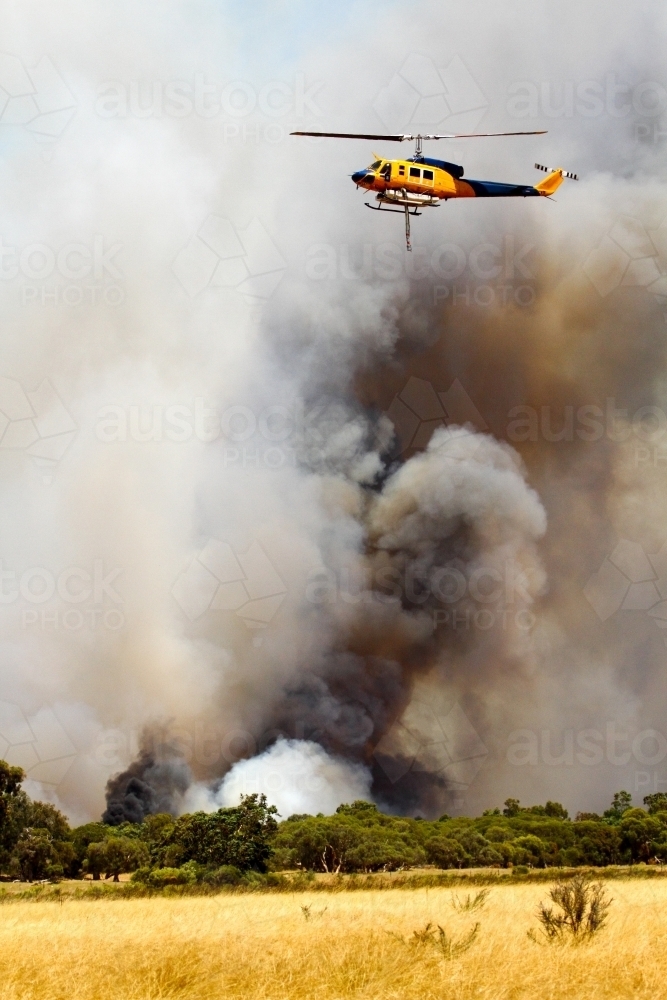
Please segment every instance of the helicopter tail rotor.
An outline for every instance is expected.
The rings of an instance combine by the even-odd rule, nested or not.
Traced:
[[[578,175],[568,171],[566,171],[561,168],[552,168],[535,163],[535,169],[548,173],[554,173],[560,171],[563,177],[568,179],[579,180]]]
[[[549,168],[539,164],[535,164],[536,169],[546,172],[547,176],[533,187],[539,194],[546,197],[552,196],[561,185],[566,177],[575,180],[579,179],[577,175],[565,170],[562,168]]]

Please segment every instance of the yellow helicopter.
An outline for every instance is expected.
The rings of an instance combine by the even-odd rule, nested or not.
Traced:
[[[373,154],[373,162],[367,167],[352,174],[351,179],[357,186],[376,193],[377,206],[365,203],[371,209],[405,213],[406,250],[411,251],[410,228],[410,216],[420,216],[419,208],[434,207],[451,198],[552,196],[566,177],[578,181],[578,176],[561,168],[549,168],[536,163],[535,168],[547,173],[546,177],[535,186],[463,179],[464,168],[454,163],[422,156],[422,143],[426,140],[455,139],[478,137],[536,135],[546,134],[546,130],[536,131],[455,134],[440,135],[402,134],[389,135],[295,131],[291,135],[402,142],[415,141],[414,156],[406,160],[390,160]]]

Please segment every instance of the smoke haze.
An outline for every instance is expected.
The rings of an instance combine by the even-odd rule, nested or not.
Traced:
[[[457,5],[349,5],[325,13],[296,2],[247,10],[236,5],[66,3],[3,6],[2,86],[14,102],[0,113],[2,359],[0,469],[3,487],[0,682],[0,755],[26,768],[32,790],[58,803],[73,818],[139,819],[149,812],[231,805],[244,791],[264,791],[283,813],[330,811],[343,801],[369,796],[385,809],[425,815],[490,808],[509,796],[535,801],[557,797],[571,810],[601,808],[621,786],[640,798],[667,780],[662,600],[667,599],[665,324],[667,245],[664,143],[667,91],[660,60],[665,15],[653,4],[565,6],[515,3],[511,20],[499,6],[480,2],[474,19]],[[466,176],[529,183],[534,160],[577,172],[551,203],[540,199],[448,203],[414,221],[412,256],[403,249],[402,222],[369,214],[347,176],[372,158],[371,143],[288,138],[291,128],[409,131],[550,129],[546,137],[454,141],[426,151],[465,165]]]

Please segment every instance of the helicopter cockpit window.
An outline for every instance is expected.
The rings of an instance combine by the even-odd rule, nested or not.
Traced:
[[[421,172],[419,168],[413,167],[411,167],[409,172],[409,176],[411,177],[418,178],[421,176]]]
[[[375,170],[379,169],[382,165],[382,161],[380,160],[376,160],[376,161],[372,163],[370,167],[367,169]]]
[[[382,175],[387,182],[391,180],[391,163],[387,162],[382,169],[381,172]]]
[[[399,175],[404,176],[405,174],[405,166],[403,165],[399,165]]]

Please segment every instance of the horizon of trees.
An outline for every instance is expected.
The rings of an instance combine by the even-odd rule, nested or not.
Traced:
[[[52,804],[32,801],[22,789],[23,771],[0,760],[0,878],[29,881],[92,877],[118,880],[120,873],[133,873],[133,879],[154,886],[203,882],[219,885],[281,871],[344,873],[392,871],[429,865],[438,868],[596,866],[667,862],[667,792],[645,796],[643,808],[633,807],[630,793],[617,791],[609,808],[601,814],[580,812],[572,820],[560,802],[526,807],[509,797],[502,808],[486,810],[479,818],[442,816],[436,820],[382,814],[374,804],[361,800],[340,806],[332,816],[299,814],[278,821],[276,808],[268,805],[265,795],[244,796],[239,805],[209,813],[197,812],[176,817],[166,814],[148,815],[142,823],[123,823],[115,827],[97,821],[71,828],[65,816]]]

